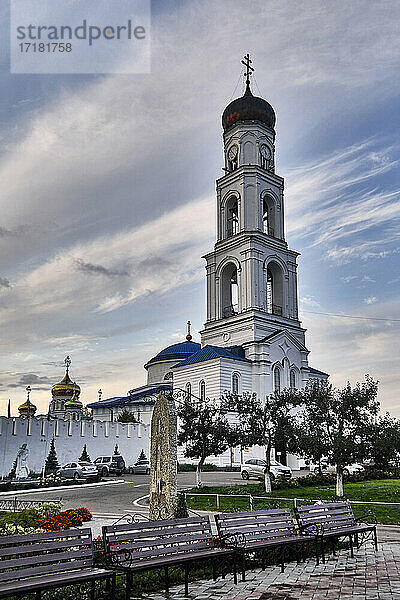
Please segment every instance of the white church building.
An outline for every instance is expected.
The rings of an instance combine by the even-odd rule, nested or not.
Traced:
[[[222,116],[224,158],[224,175],[216,181],[217,239],[213,249],[206,256],[207,318],[201,333],[201,344],[193,342],[189,330],[185,341],[167,347],[145,364],[147,384],[129,392],[126,397],[103,399],[89,405],[94,419],[113,420],[124,408],[133,411],[141,422],[149,423],[155,396],[161,391],[169,389],[182,390],[201,398],[218,398],[228,391],[239,395],[245,392],[255,393],[261,398],[285,388],[302,388],[312,379],[327,381],[329,375],[309,366],[304,329],[298,317],[297,252],[289,248],[285,238],[284,179],[275,172],[275,111],[267,101],[253,95],[250,85],[250,67],[248,62],[246,89],[243,96],[232,101],[225,109]],[[226,454],[218,459],[221,466],[231,460]]]

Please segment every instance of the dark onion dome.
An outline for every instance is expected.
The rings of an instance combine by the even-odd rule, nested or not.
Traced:
[[[80,386],[75,383],[69,378],[68,368],[63,379],[58,383],[53,386],[51,390],[52,396],[56,396],[63,397],[68,396],[72,397],[75,395],[76,398],[79,397],[81,391]]]
[[[255,96],[251,92],[249,83],[247,83],[245,93],[243,96],[232,101],[225,109],[222,116],[222,125],[225,133],[231,126],[241,121],[258,120],[274,130],[276,119],[274,110],[270,104],[265,100]]]
[[[200,350],[201,346],[200,344],[189,340],[183,342],[171,345],[159,352],[156,356],[151,359],[146,363],[145,368],[153,363],[174,360],[181,361],[190,356],[199,350]]]

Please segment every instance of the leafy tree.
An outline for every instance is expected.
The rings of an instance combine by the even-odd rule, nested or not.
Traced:
[[[180,427],[178,435],[178,443],[185,446],[184,453],[187,458],[198,459],[196,474],[196,483],[197,487],[202,487],[201,470],[203,465],[207,457],[220,454],[228,448],[227,435],[229,427],[226,417],[222,414],[218,403],[210,400],[202,401],[189,400],[185,399],[178,409],[178,415],[180,419]]]
[[[45,464],[45,475],[51,474],[56,472],[59,467],[55,446],[55,442],[53,437],[51,443],[49,453],[46,459]]]
[[[255,394],[244,394],[240,397],[232,396],[225,401],[226,410],[233,410],[237,415],[238,423],[230,426],[230,445],[251,446],[255,445],[262,446],[265,450],[266,467],[265,472],[265,491],[268,493],[272,491],[270,472],[271,464],[271,450],[278,442],[288,450],[293,445],[292,438],[293,409],[299,401],[298,391],[293,390],[286,390],[268,397],[262,402]]]
[[[329,384],[315,382],[302,392],[302,398],[303,406],[297,418],[297,446],[295,451],[304,456],[313,458],[317,463],[324,455],[331,464],[336,465],[337,474],[336,487],[336,495],[341,498],[344,494],[343,487],[343,470],[346,464],[365,458],[368,453],[368,445],[371,428],[379,409],[377,398],[378,384],[367,374],[362,384],[358,383],[352,388],[349,382],[343,389],[335,389]]]
[[[133,413],[133,412],[130,411],[126,409],[123,409],[121,413],[118,416],[118,421],[124,423],[136,423],[138,422]]]
[[[91,462],[91,459],[88,453],[86,444],[85,443],[79,460],[79,461],[86,462]]]
[[[398,459],[400,452],[400,421],[393,417],[389,413],[385,413],[371,426],[370,445],[371,443],[370,456],[375,462],[378,467],[386,469],[389,465],[390,461]]]

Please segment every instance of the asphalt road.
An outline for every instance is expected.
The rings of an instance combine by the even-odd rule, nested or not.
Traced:
[[[56,501],[62,499],[63,509],[82,507],[86,507],[94,514],[122,515],[133,510],[141,510],[133,502],[147,495],[149,491],[149,476],[143,475],[126,475],[119,478],[108,478],[107,481],[115,481],[119,479],[124,479],[122,483],[113,483],[109,485],[100,485],[92,487],[83,486],[75,488],[50,491],[39,491],[21,494],[16,493],[11,494],[25,500]],[[241,478],[239,472],[207,472],[202,475],[204,484],[214,486],[247,484]],[[187,489],[195,486],[195,472],[178,473],[178,489]]]

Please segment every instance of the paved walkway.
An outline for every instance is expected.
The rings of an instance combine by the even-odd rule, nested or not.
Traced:
[[[342,550],[335,557],[330,556],[327,563],[317,567],[313,558],[301,564],[290,563],[281,575],[279,567],[270,567],[263,571],[259,570],[247,571],[246,575],[247,581],[234,585],[231,576],[227,575],[226,580],[192,582],[189,589],[190,597],[194,600],[348,600],[400,600],[400,538],[396,541],[386,541],[380,543],[377,553],[369,542],[356,552],[353,560],[348,550]],[[170,590],[168,600],[184,600],[183,586],[178,586]],[[146,600],[165,600],[166,594],[154,593],[142,595]]]

